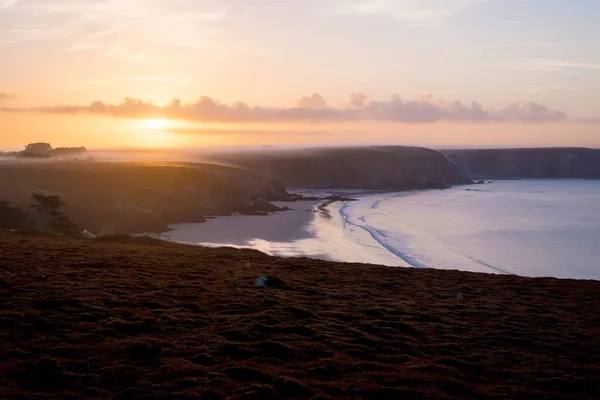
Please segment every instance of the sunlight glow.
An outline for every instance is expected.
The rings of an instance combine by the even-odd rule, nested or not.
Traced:
[[[149,130],[160,131],[164,130],[167,126],[167,121],[163,119],[150,119],[144,121],[144,128]]]
[[[163,119],[149,119],[143,121],[143,141],[145,146],[150,147],[168,147],[174,144],[175,136],[168,130],[170,127],[168,121]]]

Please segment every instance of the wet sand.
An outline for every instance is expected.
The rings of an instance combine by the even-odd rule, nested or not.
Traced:
[[[150,236],[173,242],[214,247],[228,246],[258,250],[273,256],[286,257],[306,257],[323,260],[343,262],[357,262],[395,266],[410,266],[406,262],[380,246],[365,232],[354,232],[354,238],[347,237],[347,225],[338,211],[346,201],[344,196],[337,194],[341,199],[304,200],[292,202],[273,202],[280,207],[286,207],[290,210],[263,215],[237,215],[212,218],[203,223],[187,223],[170,225],[171,231],[161,234],[152,234]],[[303,192],[303,195],[322,197],[333,195],[323,191]],[[348,194],[364,194],[357,191],[348,191]]]
[[[292,243],[296,241],[313,237],[307,229],[315,217],[314,208],[321,201],[297,201],[295,202],[272,202],[279,207],[287,207],[289,210],[272,213],[268,215],[244,215],[222,216],[211,218],[202,223],[187,223],[168,225],[173,230],[157,236],[170,241],[188,244],[205,244],[228,245],[247,247],[251,247],[254,241],[259,240],[271,242]]]
[[[442,270],[425,270],[327,262],[310,259],[281,259],[250,250],[200,248],[144,239],[96,241],[0,234],[0,399],[88,399],[92,398],[245,399],[309,398],[318,399],[475,399],[594,399],[600,391],[600,282],[481,274]],[[276,275],[287,283],[281,288],[254,288],[253,281],[263,274]]]

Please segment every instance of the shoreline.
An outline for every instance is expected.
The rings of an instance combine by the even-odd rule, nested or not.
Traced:
[[[285,205],[282,210],[264,215],[244,215],[218,216],[199,223],[169,224],[170,231],[157,234],[141,234],[166,241],[204,247],[228,247],[258,250],[269,255],[288,258],[305,257],[328,261],[351,263],[361,262],[376,265],[411,267],[397,256],[390,257],[390,252],[382,248],[372,251],[379,244],[373,243],[365,245],[349,238],[344,232],[346,227],[339,210],[345,204],[359,201],[361,197],[391,193],[395,192],[368,190],[305,190],[291,189],[290,194],[303,196],[291,201],[273,202],[279,206]]]
[[[485,205],[489,195],[467,187],[456,187],[448,190],[378,191],[353,191],[331,200],[332,195],[339,196],[339,191],[319,191],[315,201],[299,200],[284,204],[305,210],[283,211],[264,216],[244,216],[220,217],[203,224],[187,224],[191,235],[196,227],[201,231],[200,241],[165,235],[160,238],[183,243],[216,247],[228,246],[255,249],[270,255],[285,257],[302,257],[348,263],[358,262],[395,267],[454,269],[481,273],[541,277],[575,278],[600,280],[597,270],[591,266],[589,257],[572,253],[582,242],[591,245],[595,238],[579,239],[571,244],[566,236],[561,253],[548,259],[543,250],[541,234],[527,228],[527,212],[515,210],[511,215],[517,220],[507,225],[488,212]],[[527,183],[517,186],[507,181],[489,187],[503,199],[512,193],[528,193],[533,196],[540,191]],[[513,226],[523,226],[525,230],[497,239],[493,235],[496,229],[507,231]],[[537,245],[528,250],[509,238],[515,235]],[[479,228],[472,224],[473,218],[485,220],[488,228],[479,235],[474,234]],[[565,262],[554,262],[566,257],[579,265],[567,270],[560,267]],[[493,247],[494,240],[501,240],[505,253]],[[568,195],[568,187],[560,180],[559,190]],[[218,234],[224,226],[229,226],[231,234]],[[457,208],[452,204],[470,204],[469,209]],[[447,208],[435,209],[437,204],[448,204]],[[573,233],[578,235],[578,225],[573,225]],[[300,220],[292,215],[301,213]],[[234,235],[244,236],[243,241]]]

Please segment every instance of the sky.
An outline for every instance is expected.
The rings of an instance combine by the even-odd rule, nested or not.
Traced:
[[[369,144],[403,144],[435,147],[600,146],[600,0],[50,0],[0,0],[0,148],[18,148],[30,142],[45,141],[57,146],[120,147],[170,147]]]

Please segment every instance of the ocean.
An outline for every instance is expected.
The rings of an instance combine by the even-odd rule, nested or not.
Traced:
[[[356,195],[356,201],[332,204],[324,208],[313,202],[292,202],[294,210],[267,216],[237,216],[217,218],[202,224],[181,224],[172,226],[173,231],[160,236],[165,239],[191,244],[212,245],[228,245],[253,248],[278,256],[304,256],[338,261],[373,263],[394,266],[449,269],[537,277],[550,277],[600,280],[600,181],[586,180],[513,180],[457,187],[443,190],[427,190],[395,193]],[[227,232],[235,233],[235,241]]]

